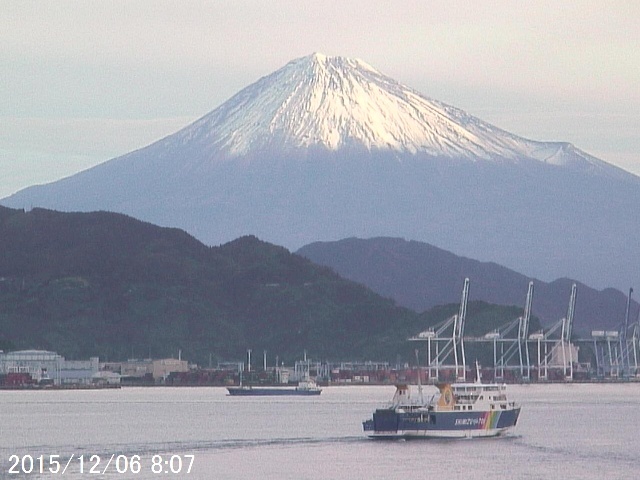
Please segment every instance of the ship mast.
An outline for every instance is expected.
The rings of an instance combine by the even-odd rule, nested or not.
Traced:
[[[419,361],[419,350],[415,349],[416,364],[417,370],[418,393],[418,399],[419,405],[424,405],[423,393],[423,389],[421,381],[421,373]]]

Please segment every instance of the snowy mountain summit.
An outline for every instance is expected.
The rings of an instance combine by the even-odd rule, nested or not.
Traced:
[[[264,150],[288,152],[316,147],[332,150],[351,148],[454,158],[521,161],[531,159],[559,165],[569,164],[585,167],[602,166],[602,162],[566,143],[531,141],[506,132],[456,108],[428,98],[384,75],[363,61],[315,53],[292,61],[283,67],[242,90],[218,108],[177,134],[182,143],[196,142],[230,158]]]

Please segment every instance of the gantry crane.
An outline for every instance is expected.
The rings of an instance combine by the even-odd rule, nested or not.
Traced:
[[[409,339],[411,341],[423,341],[427,343],[427,366],[430,381],[438,381],[442,368],[454,368],[456,380],[461,381],[466,381],[466,358],[464,344],[464,331],[469,291],[469,278],[465,278],[463,287],[461,300],[458,314],[454,315],[443,322],[428,329]],[[448,366],[445,362],[453,359],[453,364]]]

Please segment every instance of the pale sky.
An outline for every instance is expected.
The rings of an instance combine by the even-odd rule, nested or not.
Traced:
[[[640,1],[550,1],[518,0],[418,1],[338,0],[306,1],[61,1],[0,0],[0,198],[31,185],[53,181],[146,145],[173,132],[217,107],[238,91],[291,60],[314,52],[360,58],[384,73],[434,99],[441,100],[515,134],[539,141],[568,141],[588,153],[640,175]]]

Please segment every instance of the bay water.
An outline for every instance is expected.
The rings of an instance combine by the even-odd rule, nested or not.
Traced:
[[[41,479],[66,478],[75,480],[84,478],[141,479],[163,478],[198,479],[423,479],[444,477],[450,479],[640,479],[640,383],[598,384],[509,385],[509,397],[523,405],[517,428],[505,437],[489,439],[389,441],[371,440],[362,435],[362,421],[392,398],[394,386],[346,386],[325,388],[319,397],[230,397],[223,387],[129,387],[113,390],[0,391],[0,478]],[[435,392],[435,387],[425,387],[425,394]]]

